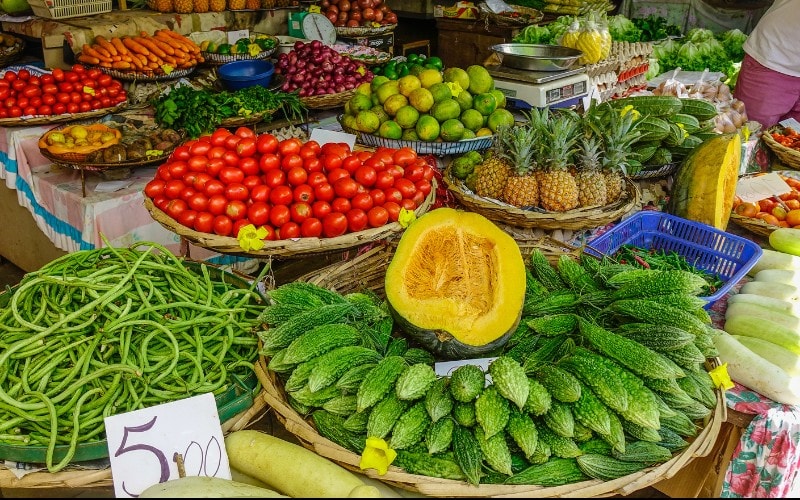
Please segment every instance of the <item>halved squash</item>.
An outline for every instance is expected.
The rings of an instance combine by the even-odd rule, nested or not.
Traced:
[[[411,224],[402,236],[386,272],[385,289],[388,303],[397,323],[413,339],[442,359],[466,359],[492,354],[504,345],[520,320],[525,293],[525,275],[524,260],[514,239],[480,214],[445,208],[440,208],[427,213]]]

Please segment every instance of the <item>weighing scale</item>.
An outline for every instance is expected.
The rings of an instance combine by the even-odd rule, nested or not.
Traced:
[[[506,95],[508,106],[523,110],[528,110],[534,107],[538,108],[549,107],[570,107],[580,104],[581,99],[588,95],[589,85],[589,79],[584,66],[560,71],[535,71],[512,68],[498,64],[485,66],[494,79],[495,87]]]

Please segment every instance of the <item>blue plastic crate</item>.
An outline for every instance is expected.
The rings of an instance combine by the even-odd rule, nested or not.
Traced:
[[[725,283],[712,296],[704,297],[708,302],[708,307],[727,293],[735,284],[739,282],[756,263],[763,253],[761,247],[753,241],[719,230],[711,226],[657,211],[641,211],[619,223],[607,232],[588,242],[586,252],[594,256],[612,255],[623,245],[634,245],[641,248],[670,251],[675,251],[695,267],[717,275]]]

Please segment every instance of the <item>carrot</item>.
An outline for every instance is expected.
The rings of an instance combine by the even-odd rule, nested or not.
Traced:
[[[98,44],[102,47],[107,51],[108,51],[111,56],[115,56],[118,55],[118,51],[115,46],[106,39],[101,35],[95,37],[94,44]]]
[[[124,37],[122,40],[123,44],[127,47],[133,52],[144,56],[148,56],[150,54],[149,50],[130,37]]]
[[[131,63],[126,61],[117,61],[113,63],[112,64],[112,68],[116,69],[120,69],[124,70],[131,69]]]
[[[90,56],[86,53],[82,53],[78,56],[78,60],[83,63],[93,65],[99,65],[101,61],[98,58]]]
[[[161,58],[162,58],[167,54],[150,40],[144,37],[135,37],[135,41],[136,41],[148,49],[152,53]]]
[[[163,29],[165,30],[160,30],[160,32],[171,38],[181,45],[184,49],[184,50],[188,49],[188,52],[196,53],[199,54],[200,50],[198,46],[188,38],[178,33],[171,30]]]
[[[99,65],[101,67],[108,68],[112,68],[113,64],[114,63],[104,62],[106,61],[101,61]]]
[[[169,55],[174,55],[174,47],[160,38],[153,36],[148,36],[149,40],[156,45],[164,52]]]
[[[118,37],[114,37],[110,40],[112,44],[117,50],[120,55],[128,55],[129,51],[127,47],[123,44],[121,39]]]
[[[112,62],[110,58],[103,55],[96,50],[91,46],[87,44],[83,44],[82,49],[82,53],[88,56],[96,59],[99,61]]]
[[[104,48],[97,44],[93,44],[89,46],[97,51],[97,52],[103,56],[108,59],[111,59],[111,54]]]

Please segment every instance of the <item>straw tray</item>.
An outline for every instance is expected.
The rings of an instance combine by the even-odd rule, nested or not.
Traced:
[[[398,24],[387,24],[377,27],[337,27],[335,28],[337,36],[342,37],[358,37],[378,35],[394,31]]]
[[[38,115],[24,116],[17,118],[4,118],[0,119],[0,126],[6,127],[29,126],[55,124],[83,120],[100,117],[122,111],[127,105],[126,101],[113,107],[107,108],[103,108],[86,112],[73,113],[69,113],[58,115]]]
[[[544,15],[542,12],[536,9],[519,5],[511,5],[512,10],[517,16],[492,12],[485,3],[481,3],[480,8],[481,16],[490,22],[502,26],[525,26],[537,23],[543,19]]]
[[[129,81],[150,82],[172,80],[181,78],[190,75],[196,68],[196,66],[180,69],[175,69],[168,74],[161,72],[147,71],[149,72],[131,71],[126,71],[98,66],[101,71],[113,77],[123,81]]]
[[[171,153],[176,148],[174,147],[159,156],[155,156],[143,159],[118,162],[86,162],[86,155],[66,154],[68,155],[56,155],[51,153],[45,149],[40,149],[42,156],[55,163],[79,170],[83,170],[93,172],[102,172],[110,170],[128,168],[126,169],[154,166],[156,166],[166,161]],[[71,159],[82,155],[82,159]]]
[[[767,237],[780,226],[768,224],[761,219],[750,217],[746,217],[738,214],[732,210],[729,220],[738,226],[760,236]],[[793,170],[778,170],[773,172],[780,175],[800,179],[800,172]],[[749,178],[764,174],[758,173],[743,176],[740,178]],[[767,133],[763,134],[766,138]]]
[[[274,41],[274,46],[270,49],[260,51],[257,55],[243,54],[220,54],[213,52],[201,51],[201,55],[203,56],[205,65],[219,65],[231,62],[245,60],[267,59],[276,52],[280,44],[279,40],[274,35],[266,35]],[[256,33],[251,33],[251,41],[253,37]]]
[[[434,497],[504,497],[547,498],[568,496],[575,497],[598,497],[629,494],[673,476],[682,470],[695,458],[708,455],[713,448],[726,415],[724,396],[718,391],[716,405],[700,431],[688,447],[666,462],[611,481],[590,480],[553,487],[521,485],[483,484],[476,486],[460,481],[406,473],[403,469],[391,465],[386,475],[380,476],[372,469],[361,470],[359,466],[361,457],[321,436],[312,423],[290,407],[281,380],[267,368],[268,359],[261,357],[255,370],[263,388],[262,395],[286,429],[294,435],[303,446],[356,473],[360,473],[402,489]],[[388,244],[375,247],[349,260],[335,263],[312,273],[302,276],[298,280],[312,283],[343,293],[370,290],[383,297],[385,271],[393,253],[393,244]],[[713,365],[717,363],[717,359],[709,361]]]
[[[342,107],[356,92],[355,88],[344,92],[333,94],[327,94],[303,97],[300,98],[301,103],[308,109],[324,110]]]
[[[330,238],[320,238],[312,237],[284,240],[266,241],[262,250],[252,251],[243,251],[236,237],[224,237],[213,234],[196,231],[179,223],[155,206],[150,198],[145,195],[144,203],[151,216],[164,227],[196,245],[219,253],[258,258],[272,257],[282,259],[302,258],[338,252],[393,238],[402,233],[405,229],[396,221],[377,228],[373,228]],[[432,189],[425,201],[414,211],[419,216],[428,211],[435,199],[436,182],[432,179]]]
[[[776,126],[768,129],[761,135],[762,139],[769,149],[778,157],[782,164],[793,169],[800,170],[800,151],[787,147],[775,141],[771,134],[775,132],[783,132],[783,127]]]
[[[476,212],[495,222],[505,223],[511,226],[530,228],[539,228],[547,230],[562,229],[568,229],[575,230],[596,228],[616,221],[639,205],[641,197],[638,186],[629,178],[624,177],[625,189],[620,199],[613,203],[602,207],[583,207],[563,212],[552,212],[522,209],[499,201],[479,196],[474,193],[465,186],[463,181],[452,176],[449,165],[443,177],[446,186],[459,202],[471,211]]]
[[[219,127],[227,128],[231,128],[243,126],[251,126],[259,123],[272,116],[277,110],[267,110],[265,111],[257,112],[247,116],[238,116],[225,118],[219,123]]]
[[[342,115],[339,115],[337,118],[344,132],[355,135],[358,142],[370,147],[386,147],[398,149],[402,147],[409,147],[415,150],[419,154],[432,154],[440,156],[452,154],[462,154],[474,150],[480,151],[488,149],[492,146],[495,136],[482,136],[455,142],[433,142],[400,140],[390,139],[371,134],[367,134],[345,126],[342,122]]]

